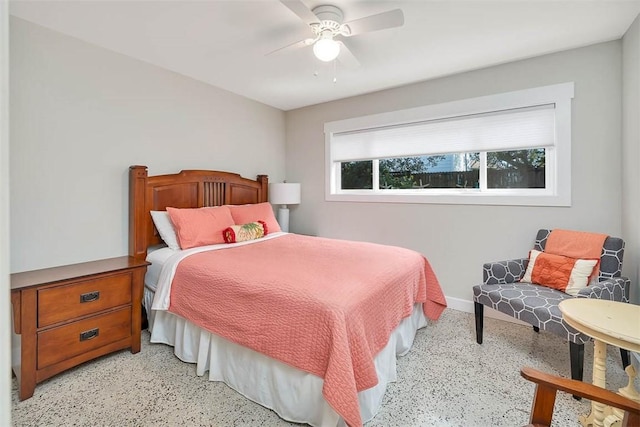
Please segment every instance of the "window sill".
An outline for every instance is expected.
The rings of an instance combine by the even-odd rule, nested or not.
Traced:
[[[404,203],[427,204],[485,205],[524,206],[565,207],[571,206],[570,196],[554,195],[547,194],[543,195],[536,195],[516,194],[512,191],[507,191],[501,194],[489,193],[475,193],[463,191],[456,194],[417,194],[409,192],[392,194],[365,194],[353,192],[338,194],[326,194],[325,201],[346,202],[381,203]]]

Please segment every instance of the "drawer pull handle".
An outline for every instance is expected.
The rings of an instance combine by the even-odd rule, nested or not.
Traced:
[[[100,297],[100,292],[98,291],[92,291],[94,292],[90,292],[83,294],[80,295],[80,303],[85,303],[95,301],[99,299]]]
[[[86,341],[98,337],[99,333],[99,328],[96,328],[83,332],[80,333],[80,341]]]

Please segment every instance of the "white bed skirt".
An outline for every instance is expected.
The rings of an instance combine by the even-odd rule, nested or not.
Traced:
[[[209,370],[209,380],[222,382],[251,400],[273,410],[283,419],[298,423],[306,423],[318,427],[336,427],[345,426],[344,421],[322,397],[323,380],[319,377],[292,367],[262,354],[234,343],[202,329],[185,319],[165,311],[151,311],[154,292],[145,287],[144,304],[148,314],[151,342],[167,344],[174,347],[174,354],[184,362],[196,363],[196,374],[202,376]],[[378,413],[388,383],[396,381],[396,355],[404,355],[411,347],[417,330],[427,324],[421,304],[416,304],[411,316],[404,319],[393,332],[387,345],[374,359],[379,381],[376,386],[358,393],[363,423],[370,420]]]

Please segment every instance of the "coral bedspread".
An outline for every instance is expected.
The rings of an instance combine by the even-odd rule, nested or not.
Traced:
[[[389,246],[288,234],[281,237],[227,249],[203,252],[191,255],[180,262],[172,282],[169,310],[214,333],[285,363],[323,378],[323,397],[350,426],[362,426],[357,393],[378,383],[373,359],[386,344],[393,329],[412,312],[414,303],[422,302],[426,316],[436,320],[447,305],[437,279],[424,256],[411,250]]]

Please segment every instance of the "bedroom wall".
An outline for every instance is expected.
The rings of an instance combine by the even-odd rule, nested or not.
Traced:
[[[0,320],[0,348],[5,349],[10,348],[10,327],[11,323],[10,316],[11,311],[9,293],[9,242],[5,236],[9,236],[9,129],[8,125],[9,111],[8,95],[9,91],[9,68],[8,64],[9,52],[8,40],[9,36],[8,24],[9,20],[8,2],[0,2],[0,236],[4,236],[0,240],[0,312],[2,316]],[[0,377],[0,425],[5,426],[11,425],[11,412],[10,408],[11,396],[11,356],[9,351],[0,351],[0,369],[3,373]]]
[[[148,165],[150,174],[174,173],[182,169],[214,169],[232,171],[254,179],[257,174],[268,174],[273,182],[284,180],[285,142],[284,113],[279,110],[213,87],[180,75],[72,38],[11,16],[10,24],[11,164],[11,271],[15,272],[128,254],[128,166],[135,164]]]
[[[538,228],[562,228],[596,231],[620,236],[621,230],[621,41],[613,41],[587,47],[506,64],[287,112],[287,179],[302,184],[302,204],[291,208],[291,230],[324,236],[369,241],[412,248],[427,256],[440,280],[445,293],[456,308],[471,310],[472,286],[482,280],[482,263],[490,261],[526,256]],[[330,121],[570,81],[575,82],[575,97],[573,101],[572,176],[572,207],[483,206],[461,205],[360,203],[328,202],[324,201],[324,123]]]
[[[627,261],[625,272],[636,286],[632,287],[634,291],[631,296],[633,302],[640,304],[640,285],[637,285],[640,278],[640,185],[640,123],[639,119],[640,115],[640,17],[639,15],[624,36],[622,41],[623,53],[623,96],[622,100],[623,110],[622,126],[623,144],[622,148],[623,156],[623,167],[622,230],[627,242],[625,257]]]

